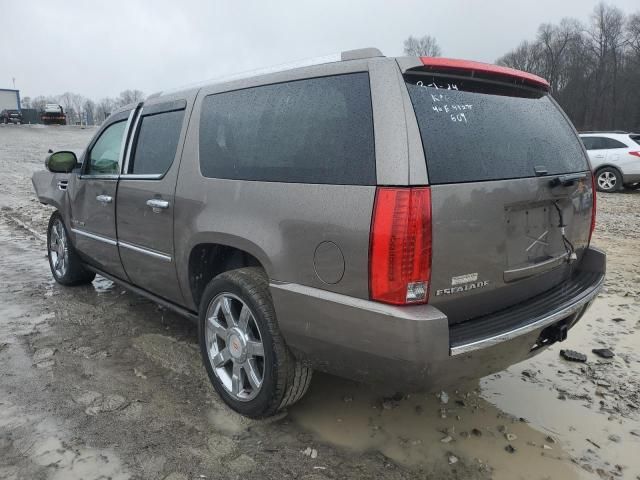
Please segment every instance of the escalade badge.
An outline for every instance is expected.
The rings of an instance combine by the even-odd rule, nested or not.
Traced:
[[[489,285],[489,281],[480,281],[476,282],[470,283],[458,286],[454,286],[450,288],[438,289],[436,292],[436,296],[449,295],[461,293],[469,291],[475,289],[483,288]]]

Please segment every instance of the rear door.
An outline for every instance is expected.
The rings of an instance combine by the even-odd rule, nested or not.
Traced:
[[[122,163],[131,111],[125,111],[114,115],[93,140],[86,152],[81,175],[71,175],[67,187],[70,200],[71,229],[75,248],[80,252],[89,263],[117,277],[126,279],[118,251],[115,219],[116,195],[119,174]]]
[[[119,251],[124,268],[131,282],[159,296],[181,304],[183,299],[177,282],[174,249],[173,215],[175,190],[184,128],[185,110],[187,102],[183,99],[142,106],[131,141],[130,153],[118,186],[117,203],[117,222]]]
[[[596,169],[607,161],[607,148],[603,137],[591,136],[586,136],[581,138],[586,149],[590,160],[591,166]]]
[[[568,278],[589,240],[592,203],[591,176],[586,156],[575,131],[559,108],[546,92],[539,89],[515,84],[505,80],[416,71],[405,74],[405,79],[420,131],[431,189],[433,250],[430,302],[447,314],[451,322],[460,322],[505,308],[548,290]]]

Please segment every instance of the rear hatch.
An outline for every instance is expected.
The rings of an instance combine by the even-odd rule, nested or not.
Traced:
[[[424,67],[405,72],[405,80],[415,112],[424,149],[431,192],[433,252],[429,303],[439,308],[449,317],[450,323],[457,323],[504,309],[551,289],[569,278],[578,265],[590,238],[593,198],[591,173],[586,155],[572,126],[542,85],[506,75]]]

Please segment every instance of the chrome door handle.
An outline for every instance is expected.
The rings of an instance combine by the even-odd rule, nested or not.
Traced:
[[[103,203],[103,204],[107,204],[112,202],[112,197],[107,195],[98,195],[96,198],[97,201]]]
[[[146,201],[147,206],[148,206],[155,210],[158,209],[167,209],[169,206],[169,202],[165,200],[155,199],[150,199]]]
[[[67,189],[68,184],[68,180],[59,180],[57,183],[57,185],[58,189],[62,191],[66,191]]]

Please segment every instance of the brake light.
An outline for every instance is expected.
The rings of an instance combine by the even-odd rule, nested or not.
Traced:
[[[629,153],[629,154],[640,158],[640,151],[631,151],[627,153]]]
[[[427,303],[431,269],[432,240],[431,231],[431,195],[429,187],[408,188],[378,187],[375,199],[370,240],[369,263],[369,283],[371,300],[400,305],[422,303]]]
[[[592,189],[592,211],[590,231],[589,238],[589,244],[590,244],[593,233],[595,229],[596,223],[596,204],[597,206],[596,197],[596,181],[595,174],[592,173],[591,177]]]

